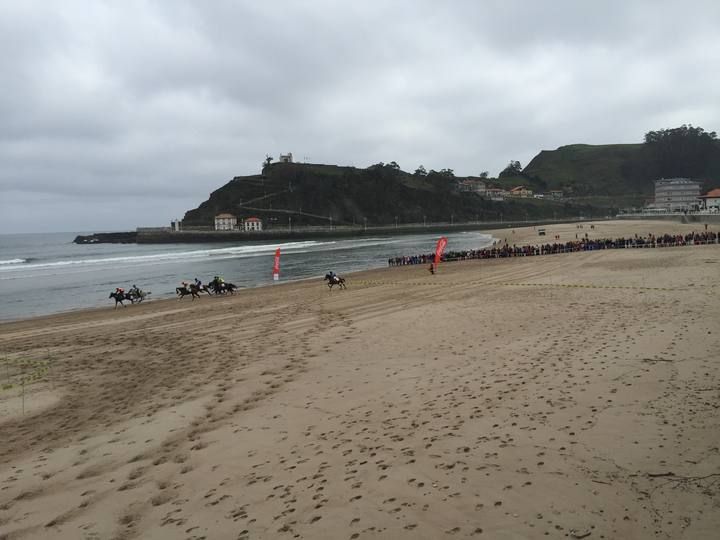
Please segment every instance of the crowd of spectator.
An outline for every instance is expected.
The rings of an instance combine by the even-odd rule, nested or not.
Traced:
[[[708,230],[700,232],[694,232],[687,234],[669,234],[640,236],[599,239],[584,238],[579,240],[520,246],[494,242],[492,247],[474,250],[448,251],[443,254],[441,260],[446,261],[534,256],[573,252],[613,249],[646,248],[659,248],[677,246],[715,244],[719,243],[718,233]],[[397,266],[432,263],[434,259],[434,253],[408,256],[399,256],[388,259],[388,266]]]

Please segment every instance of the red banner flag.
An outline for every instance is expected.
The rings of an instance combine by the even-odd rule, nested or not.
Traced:
[[[443,253],[447,244],[447,238],[443,236],[438,241],[436,246],[434,263],[437,267],[441,259]]]
[[[275,280],[279,280],[280,262],[280,248],[277,248],[275,252],[273,271],[273,279]]]

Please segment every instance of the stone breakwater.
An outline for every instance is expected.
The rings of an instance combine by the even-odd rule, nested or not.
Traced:
[[[283,228],[248,232],[240,231],[189,230],[173,231],[168,228],[138,228],[136,232],[97,233],[85,236],[77,236],[74,241],[78,244],[101,243],[127,243],[150,244],[236,242],[258,240],[296,240],[334,238],[360,238],[371,235],[404,235],[434,233],[441,234],[464,231],[484,231],[489,229],[510,228],[546,225],[557,223],[553,221],[523,221],[517,222],[438,223],[428,224],[413,224],[365,227],[361,226],[307,227],[289,229]],[[565,220],[569,223],[584,220]]]
[[[137,243],[137,232],[114,232],[112,233],[96,233],[89,235],[78,235],[73,241],[74,243],[79,244],[110,243]]]

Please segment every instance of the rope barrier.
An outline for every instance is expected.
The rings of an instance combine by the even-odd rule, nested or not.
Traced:
[[[390,281],[368,280],[353,280],[352,285],[357,284],[371,286],[380,286],[387,285],[394,286],[401,285],[424,286],[439,286],[446,287],[454,285],[456,286],[460,285],[464,286],[471,285],[505,286],[528,287],[549,287],[572,288],[613,289],[639,290],[658,291],[687,291],[687,288],[667,287],[630,286],[614,285],[576,284],[540,283],[502,282],[486,282],[480,281],[460,282],[446,283],[448,282]]]

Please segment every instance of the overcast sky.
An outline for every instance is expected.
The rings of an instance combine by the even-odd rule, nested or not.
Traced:
[[[720,1],[642,1],[430,0],[341,2],[337,1],[62,1],[0,0],[0,232],[132,230],[137,226],[167,225],[236,175],[258,174],[264,156],[290,152],[300,161],[366,166],[396,160],[404,170],[453,168],[457,176],[499,171],[512,159],[525,165],[541,150],[574,143],[640,143],[646,131],[689,123],[720,132]]]

